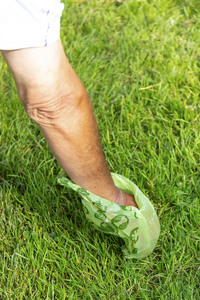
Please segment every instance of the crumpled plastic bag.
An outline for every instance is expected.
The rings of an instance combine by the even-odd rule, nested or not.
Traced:
[[[133,195],[137,204],[139,209],[135,207],[119,205],[89,192],[77,185],[73,183],[67,178],[62,178],[58,179],[59,184],[78,192],[82,199],[83,209],[88,220],[92,223],[94,227],[102,232],[118,236],[123,239],[125,245],[122,246],[122,250],[125,257],[130,259],[132,258],[141,259],[152,253],[156,245],[160,232],[160,224],[157,215],[153,206],[146,196],[145,196],[135,184],[125,177],[114,173],[112,173],[112,177],[116,186],[123,191]]]

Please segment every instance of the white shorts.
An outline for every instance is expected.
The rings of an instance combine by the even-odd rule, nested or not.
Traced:
[[[33,47],[39,47],[46,46],[58,40],[60,36],[60,19],[64,8],[64,4],[59,1],[61,0],[0,0],[0,50],[7,50],[24,48]]]

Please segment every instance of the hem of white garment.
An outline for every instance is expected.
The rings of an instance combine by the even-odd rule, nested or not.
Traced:
[[[43,40],[42,42],[40,41],[28,43],[27,44],[21,43],[17,45],[10,45],[12,44],[4,46],[0,44],[0,51],[12,50],[16,50],[30,48],[36,48],[45,47],[50,45],[54,43],[55,42],[57,42],[60,38],[60,36],[59,36],[55,38],[48,39],[47,43]]]

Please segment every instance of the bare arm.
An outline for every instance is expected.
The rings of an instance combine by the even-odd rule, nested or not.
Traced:
[[[61,166],[73,181],[91,192],[109,200],[115,202],[125,205],[132,205],[137,206],[133,199],[133,197],[118,190],[114,184],[101,147],[97,126],[90,100],[84,87],[80,80],[71,67],[64,53],[60,40],[48,47],[24,49],[12,51],[2,51],[3,55],[7,62],[15,79],[19,95],[28,114],[37,124],[43,133],[54,155]]]

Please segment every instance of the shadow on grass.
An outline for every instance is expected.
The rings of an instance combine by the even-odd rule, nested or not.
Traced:
[[[121,238],[99,232],[93,228],[86,218],[83,210],[80,196],[73,191],[62,187],[56,181],[57,175],[51,175],[49,179],[45,179],[41,170],[37,170],[31,173],[26,170],[22,172],[15,170],[11,165],[8,170],[5,165],[0,171],[0,182],[2,201],[1,205],[4,207],[5,216],[7,223],[11,222],[14,227],[18,228],[18,235],[31,241],[36,232],[40,232],[41,236],[48,240],[59,244],[61,239],[67,239],[74,243],[79,244],[93,253],[95,257],[101,256],[100,252],[106,249],[110,254],[114,253],[122,257],[121,246],[124,244]],[[19,238],[13,242],[13,252],[19,243]],[[13,212],[15,212],[15,219],[12,218]]]

